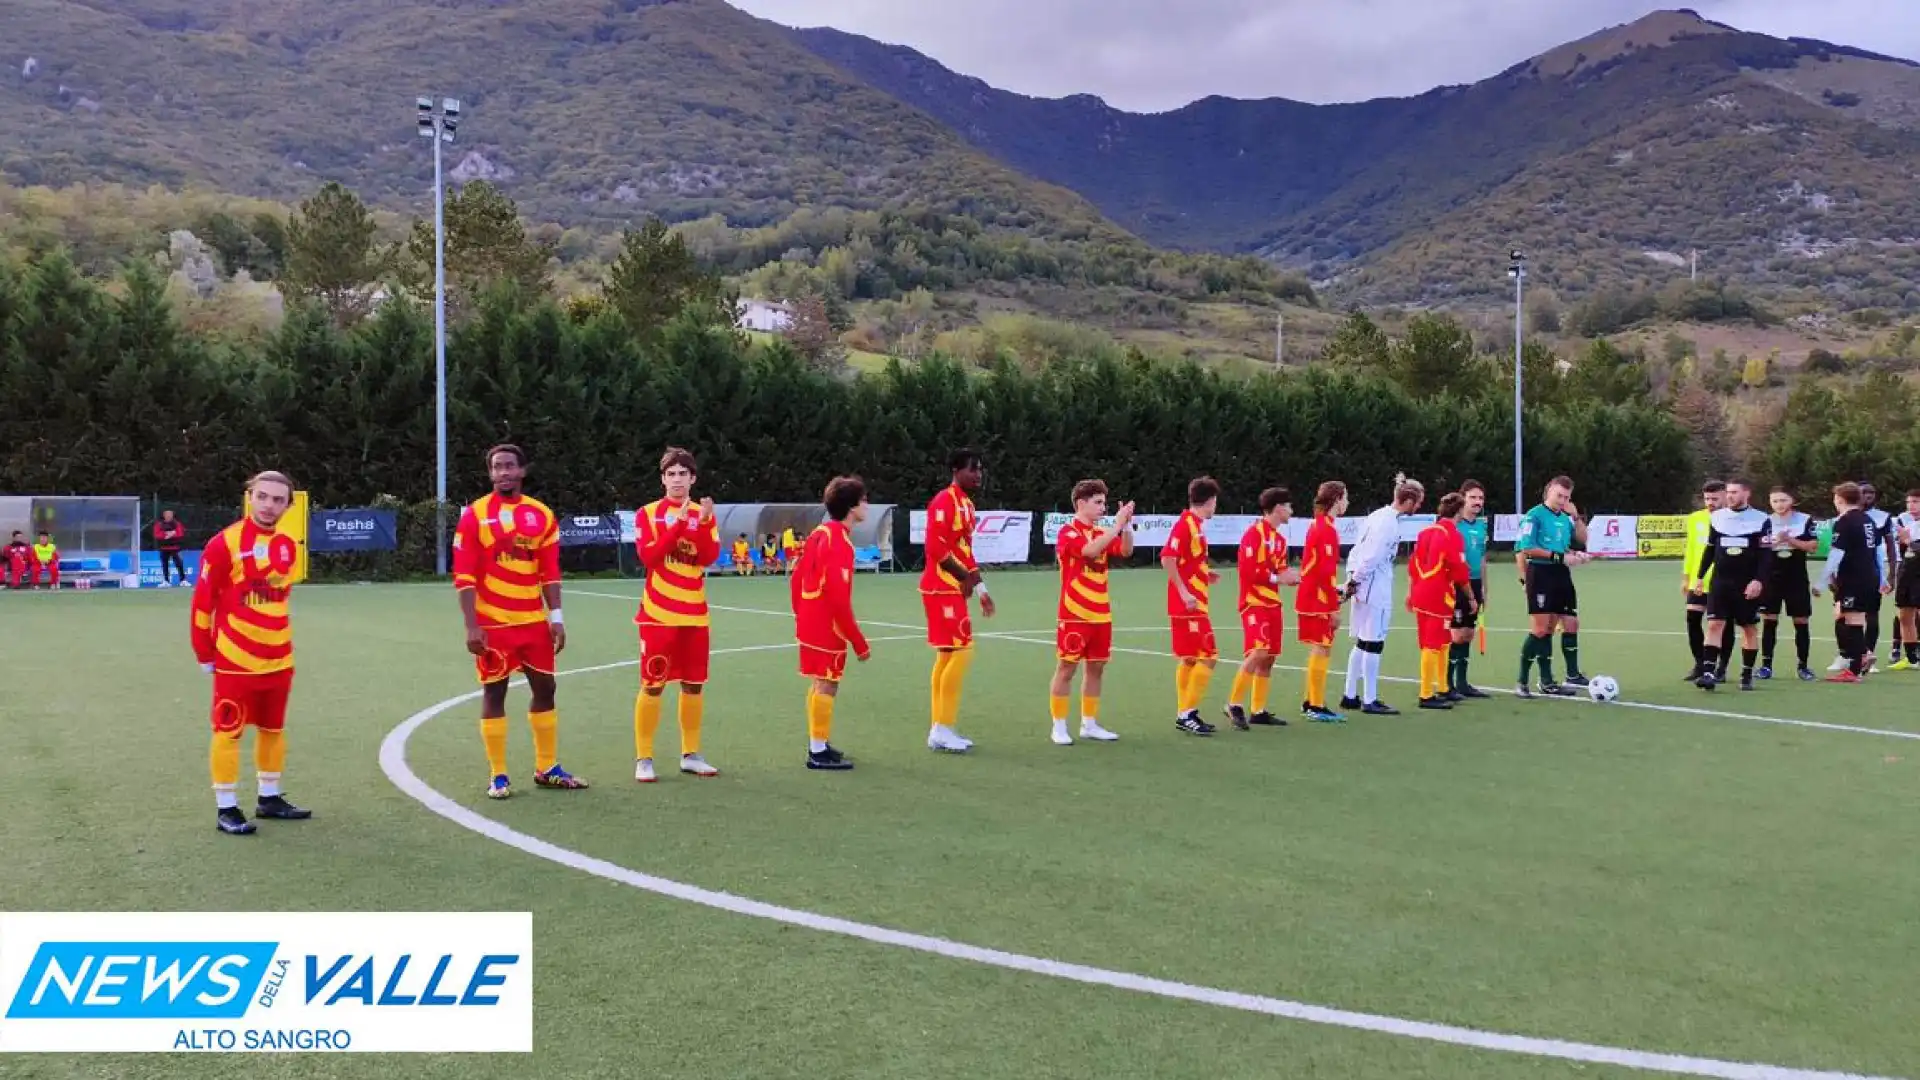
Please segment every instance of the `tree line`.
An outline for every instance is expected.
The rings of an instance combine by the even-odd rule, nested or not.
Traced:
[[[532,491],[561,509],[588,511],[635,505],[657,492],[657,454],[669,443],[695,448],[702,460],[702,491],[722,501],[814,501],[830,475],[862,473],[878,501],[919,504],[947,482],[940,463],[949,448],[971,444],[989,457],[985,505],[1064,509],[1072,481],[1095,475],[1146,507],[1175,509],[1194,473],[1209,472],[1226,485],[1222,511],[1250,511],[1262,487],[1281,482],[1304,494],[1321,479],[1345,478],[1360,506],[1384,499],[1396,471],[1445,487],[1473,475],[1501,493],[1511,488],[1511,406],[1494,395],[1419,394],[1382,373],[1334,366],[1241,380],[1192,364],[1143,358],[1062,359],[1026,370],[1002,361],[980,371],[939,357],[852,380],[816,371],[784,343],[756,344],[713,322],[701,300],[640,333],[617,304],[565,307],[504,280],[477,292],[449,339],[450,498],[468,500],[485,490],[482,450],[500,441],[520,443],[533,455]],[[40,493],[154,493],[193,503],[230,504],[242,477],[265,467],[288,469],[322,506],[431,499],[434,473],[433,344],[429,315],[402,294],[378,305],[365,320],[343,327],[321,303],[294,304],[283,324],[258,344],[212,339],[183,331],[155,268],[135,262],[115,282],[96,283],[58,252],[0,269],[0,490]],[[1583,507],[1645,510],[1679,506],[1694,482],[1684,431],[1659,407],[1582,399],[1527,412],[1528,487],[1557,472],[1578,476]]]

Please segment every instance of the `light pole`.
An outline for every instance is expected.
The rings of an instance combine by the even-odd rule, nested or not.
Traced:
[[[1523,464],[1523,434],[1522,423],[1524,396],[1523,377],[1523,300],[1526,275],[1526,257],[1522,251],[1515,249],[1510,252],[1509,276],[1513,279],[1515,288],[1514,337],[1515,346],[1514,386],[1514,431],[1515,515],[1525,514]]]
[[[460,115],[459,101],[451,98],[442,99],[437,111],[432,96],[417,97],[417,120],[419,135],[433,142],[435,243],[435,354],[436,480],[436,573],[444,576],[447,572],[446,529],[447,477],[446,361],[444,248],[445,244],[442,144],[454,141]]]

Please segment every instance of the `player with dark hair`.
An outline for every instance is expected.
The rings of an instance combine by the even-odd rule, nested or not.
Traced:
[[[851,603],[856,558],[849,528],[865,521],[868,507],[865,484],[857,477],[841,475],[828,484],[822,497],[828,520],[809,533],[790,579],[791,606],[795,616],[800,674],[810,680],[807,701],[809,751],[806,765],[811,770],[842,771],[853,768],[853,762],[830,744],[833,713],[849,649],[862,663],[870,657],[870,646],[860,628]]]
[[[940,752],[965,753],[974,743],[956,731],[965,679],[973,659],[973,635],[969,602],[977,594],[983,617],[992,618],[996,609],[974,558],[972,544],[978,514],[971,495],[980,489],[984,475],[983,458],[973,449],[961,448],[948,455],[950,484],[933,498],[926,511],[925,565],[920,584],[927,624],[928,643],[936,652],[930,684],[931,713],[927,747]]]
[[[739,533],[731,548],[731,559],[735,576],[750,576],[753,570],[752,561],[752,548],[746,533]]]
[[[1415,615],[1421,661],[1419,708],[1429,710],[1449,710],[1454,706],[1447,694],[1447,648],[1452,642],[1452,628],[1456,607],[1463,592],[1470,608],[1477,608],[1477,602],[1467,590],[1471,579],[1464,541],[1458,529],[1458,518],[1467,501],[1460,493],[1447,493],[1439,502],[1436,521],[1419,533],[1409,565],[1409,593],[1406,608]]]
[[[1906,510],[1892,520],[1897,560],[1894,595],[1898,615],[1895,625],[1894,661],[1890,665],[1890,670],[1903,671],[1920,664],[1920,634],[1916,633],[1920,619],[1920,488],[1906,492]]]
[[[1330,653],[1339,628],[1340,610],[1345,598],[1337,584],[1340,542],[1336,521],[1348,508],[1348,492],[1343,482],[1333,480],[1320,483],[1314,499],[1314,516],[1302,545],[1300,574],[1295,603],[1298,640],[1308,648],[1301,714],[1312,722],[1339,723],[1344,717],[1326,706],[1326,685],[1330,664]]]
[[[1461,537],[1470,579],[1456,598],[1451,626],[1451,640],[1447,673],[1447,697],[1454,702],[1490,696],[1469,683],[1468,670],[1471,647],[1486,596],[1485,554],[1491,538],[1491,521],[1484,513],[1486,497],[1484,486],[1478,481],[1469,479],[1461,485],[1459,492],[1463,500],[1461,513],[1456,519],[1456,528]]]
[[[1056,639],[1057,665],[1050,684],[1049,706],[1052,743],[1065,746],[1074,744],[1067,723],[1073,677],[1084,664],[1079,737],[1094,741],[1114,741],[1119,737],[1099,724],[1098,715],[1104,670],[1112,654],[1112,613],[1109,589],[1109,566],[1112,553],[1126,557],[1133,552],[1133,502],[1121,503],[1109,528],[1099,525],[1105,515],[1108,490],[1103,481],[1091,479],[1078,482],[1070,493],[1075,517],[1063,526],[1055,542],[1061,577]]]
[[[1267,707],[1272,669],[1283,647],[1284,625],[1280,587],[1297,585],[1301,574],[1289,567],[1286,526],[1292,515],[1291,496],[1286,488],[1276,487],[1263,490],[1259,500],[1260,514],[1241,537],[1238,555],[1239,607],[1243,632],[1243,661],[1235,677],[1226,711],[1229,720],[1237,730],[1250,730],[1250,726],[1287,726],[1287,721],[1272,714]]]
[[[32,559],[32,549],[21,530],[14,530],[11,535],[11,540],[5,550],[7,566],[7,586],[12,589],[20,589],[28,577]]]
[[[487,450],[485,459],[492,491],[463,509],[453,543],[453,579],[465,628],[467,650],[473,655],[482,693],[481,730],[491,775],[486,795],[501,800],[513,796],[508,769],[506,704],[511,676],[517,671],[525,677],[530,694],[528,721],[535,745],[535,786],[559,790],[581,790],[588,785],[562,768],[557,756],[556,659],[566,642],[560,583],[558,521],[551,508],[523,493],[529,458],[519,447],[507,443]]]
[[[1882,596],[1892,591],[1898,554],[1890,515],[1877,505],[1878,494],[1874,484],[1862,481],[1855,485],[1860,493],[1860,507],[1873,529],[1873,550],[1881,578],[1881,586],[1873,595],[1860,597],[1863,605],[1860,612],[1866,641],[1866,657],[1862,675],[1870,673],[1876,666]],[[1834,672],[1851,669],[1851,660],[1843,654],[1837,657],[1827,670]],[[1837,616],[1835,626],[1837,640],[1843,620]]]
[[[1760,610],[1763,621],[1761,666],[1756,676],[1763,680],[1771,679],[1781,613],[1793,620],[1798,679],[1811,682],[1817,677],[1809,666],[1810,645],[1811,587],[1807,562],[1808,553],[1818,548],[1812,517],[1796,509],[1793,494],[1783,487],[1774,487],[1770,494],[1772,555],[1763,574],[1765,583]]]
[[[34,589],[38,590],[42,571],[46,572],[50,589],[59,590],[59,551],[49,532],[43,530],[38,533],[36,542],[32,548],[31,577]]]
[[[1720,681],[1720,642],[1729,624],[1738,627],[1742,638],[1741,691],[1754,690],[1754,671],[1759,649],[1757,627],[1761,597],[1765,587],[1767,555],[1776,544],[1769,515],[1750,505],[1750,488],[1744,480],[1727,481],[1724,505],[1711,514],[1708,542],[1701,561],[1691,571],[1695,580],[1704,580],[1711,569],[1713,579],[1708,594],[1708,616],[1705,628],[1706,639],[1695,685],[1711,692]]]
[[[1833,590],[1838,646],[1847,663],[1846,669],[1830,675],[1825,681],[1835,683],[1859,683],[1871,660],[1866,645],[1866,608],[1879,598],[1883,576],[1879,556],[1880,540],[1863,505],[1861,485],[1847,482],[1833,488],[1833,502],[1838,516],[1834,523],[1828,560],[1818,587]]]
[[[710,620],[706,589],[706,568],[717,559],[721,546],[713,499],[690,500],[697,475],[695,455],[681,447],[667,447],[659,462],[663,496],[636,513],[636,549],[646,572],[642,599],[635,618],[640,638],[640,688],[634,706],[635,780],[640,783],[655,783],[654,741],[662,716],[665,687],[670,683],[679,683],[677,717],[680,739],[680,772],[700,778],[716,778],[720,771],[705,760],[701,745],[705,687],[710,665]]]
[[[219,831],[229,835],[248,835],[257,828],[239,808],[236,791],[240,772],[240,740],[246,728],[254,728],[257,783],[256,817],[279,820],[305,820],[312,813],[289,802],[280,789],[285,760],[284,730],[294,669],[289,599],[298,557],[298,543],[277,527],[292,500],[294,485],[284,473],[266,470],[249,479],[245,489],[246,516],[214,536],[204,550],[191,605],[191,642],[202,671],[212,676],[210,769]]]
[[[1171,622],[1172,651],[1177,660],[1175,729],[1194,736],[1210,736],[1216,729],[1201,718],[1200,706],[1218,660],[1218,648],[1209,612],[1210,587],[1220,576],[1209,568],[1205,524],[1216,512],[1221,486],[1210,477],[1199,477],[1188,484],[1188,506],[1173,526],[1160,559],[1168,575],[1167,610]]]
[[[1689,514],[1686,520],[1685,550],[1683,560],[1683,595],[1686,601],[1687,632],[1692,661],[1685,681],[1697,680],[1701,658],[1704,654],[1707,595],[1711,580],[1695,580],[1692,575],[1695,567],[1701,565],[1706,551],[1712,513],[1724,506],[1726,483],[1719,480],[1708,480],[1701,487],[1702,508]],[[1722,662],[1727,659],[1733,644],[1733,630],[1730,623],[1720,644]],[[1724,667],[1719,670],[1719,677],[1724,678]]]
[[[1524,699],[1534,697],[1529,684],[1533,664],[1539,663],[1541,692],[1551,696],[1574,696],[1573,688],[1587,682],[1577,669],[1577,594],[1569,568],[1586,560],[1574,547],[1586,543],[1586,524],[1571,499],[1573,483],[1567,476],[1556,476],[1545,488],[1542,501],[1523,516],[1515,546],[1515,557],[1521,568],[1521,583],[1526,592],[1531,631],[1523,643],[1517,696]],[[1555,682],[1552,669],[1554,631],[1564,628],[1562,645],[1570,671],[1565,685]]]

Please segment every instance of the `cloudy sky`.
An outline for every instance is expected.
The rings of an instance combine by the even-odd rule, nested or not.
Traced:
[[[1092,92],[1118,107],[1140,111],[1166,110],[1210,94],[1326,102],[1420,93],[1439,84],[1474,82],[1557,45],[1662,8],[1690,6],[1708,19],[1779,36],[1805,36],[1920,60],[1920,0],[1671,0],[1664,4],[1632,0],[731,0],[754,14],[793,26],[830,26],[918,49],[955,70],[1007,89],[1043,97]]]

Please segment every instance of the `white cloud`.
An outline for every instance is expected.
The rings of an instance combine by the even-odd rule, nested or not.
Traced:
[[[1674,4],[1636,0],[733,0],[756,15],[794,26],[829,26],[917,49],[956,71],[1016,92],[1051,97],[1094,92],[1121,109],[1166,110],[1212,94],[1244,98],[1283,97],[1320,103],[1417,94],[1438,85],[1477,81],[1559,44]],[[1920,58],[1920,2],[1904,0],[1698,0],[1692,5],[1706,18],[1764,33],[1818,38],[1899,56]]]

